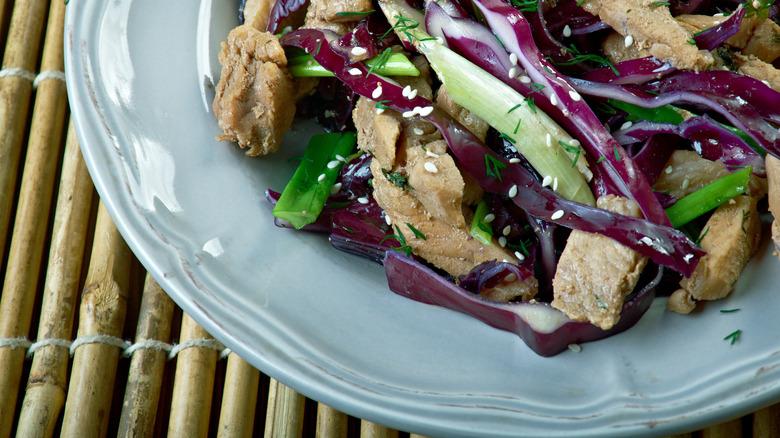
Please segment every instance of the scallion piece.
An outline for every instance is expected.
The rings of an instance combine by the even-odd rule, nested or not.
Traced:
[[[272,213],[277,218],[287,220],[297,229],[314,222],[321,212],[341,169],[347,160],[339,157],[349,157],[355,148],[357,136],[353,131],[343,133],[331,133],[316,135],[312,137],[296,171],[282,193]]]
[[[748,167],[719,179],[681,199],[665,211],[671,222],[673,227],[678,228],[705,213],[717,207],[728,200],[745,192],[752,170],[752,165]]]
[[[470,235],[483,244],[487,246],[491,245],[493,234],[491,225],[484,220],[489,211],[489,206],[486,198],[483,198],[476,208],[470,229]]]
[[[365,61],[365,64],[372,69],[372,72],[386,76],[419,76],[419,71],[403,53],[390,53],[385,56],[380,55]],[[292,55],[288,60],[288,68],[293,77],[332,77],[335,75],[323,67],[309,54]]]

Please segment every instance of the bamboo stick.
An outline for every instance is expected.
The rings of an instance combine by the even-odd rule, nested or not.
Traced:
[[[728,421],[712,426],[706,428],[701,431],[701,438],[740,438],[742,435],[742,422],[741,417],[733,420]]]
[[[93,195],[93,186],[82,157],[72,122],[69,127],[52,237],[37,338],[39,342],[48,339],[71,339],[77,296]],[[40,437],[53,437],[55,425],[64,404],[67,387],[68,349],[51,345],[37,350],[34,354],[16,436],[21,437],[33,436]]]
[[[62,134],[67,104],[65,84],[59,80],[50,80],[42,83],[36,100],[13,232],[0,305],[0,338],[26,338],[29,333],[38,282],[58,159],[62,142]],[[0,146],[0,210],[0,248],[5,247],[11,196],[14,191],[12,186],[3,185],[4,176],[16,178],[16,164],[19,159],[19,144],[1,126],[10,118],[27,117],[26,108],[23,112],[4,98],[16,98],[29,99],[29,83],[10,89],[15,84],[7,78],[0,78],[0,134],[3,142]],[[0,437],[10,436],[11,420],[20,384],[25,352],[21,348],[0,349]],[[56,1],[52,6],[43,55],[43,65],[50,69],[63,70],[62,36],[64,29],[64,5]],[[39,40],[42,17],[31,16],[25,36]],[[18,62],[26,67],[34,64],[25,59],[16,59],[13,44],[6,56],[10,63]],[[15,37],[20,30],[16,19],[20,16],[15,13],[9,37]],[[8,146],[17,150],[9,155],[4,153]],[[6,112],[19,110],[17,114],[6,116]],[[11,160],[15,166],[12,172],[8,165]],[[27,97],[20,95],[26,89]],[[8,157],[9,163],[5,163],[4,156]],[[9,38],[9,45],[15,42]],[[16,91],[9,94],[5,91]]]
[[[116,228],[102,202],[99,205],[93,247],[86,284],[81,299],[77,339],[95,335],[102,335],[115,338],[121,337],[126,314],[130,269],[132,254]],[[106,435],[120,349],[116,346],[97,342],[84,344],[75,350],[63,420],[61,437],[98,437]]]
[[[269,438],[296,438],[301,436],[303,428],[303,423],[305,404],[305,397],[279,382],[271,378],[269,389],[264,437]]]
[[[133,354],[128,375],[123,406],[120,418],[118,437],[152,436],[153,435],[164,371],[168,353],[161,349],[140,349]],[[153,278],[147,273],[135,339],[136,343],[149,341],[170,342],[171,322],[175,306],[173,302]]]
[[[209,421],[218,353],[214,348],[200,347],[190,347],[182,350],[178,353],[168,431],[168,436],[175,437],[204,437],[208,436]],[[212,340],[211,336],[188,315],[184,314],[182,319],[180,343],[184,344],[189,341],[205,339]]]
[[[780,437],[780,404],[776,404],[757,411],[753,415],[753,437],[776,438]]]
[[[398,437],[398,431],[386,427],[366,420],[361,420],[361,429],[360,434],[361,438],[394,438]]]
[[[8,235],[22,146],[28,116],[28,112],[32,90],[32,81],[28,78],[10,75],[0,78],[0,261],[5,257],[4,250]],[[2,66],[3,70],[19,69],[26,72],[34,72],[38,58],[40,41],[47,10],[46,2],[38,0],[19,0],[14,4]],[[0,424],[7,424],[4,417],[0,416]],[[4,426],[0,426],[0,432],[6,430]],[[6,400],[0,400],[3,405]],[[1,393],[4,388],[0,386]]]
[[[348,432],[348,417],[347,415],[328,406],[322,403],[319,403],[317,409],[316,434],[316,438],[339,438],[346,437]]]
[[[233,352],[228,357],[218,431],[218,437],[253,437],[254,418],[257,401],[260,372]]]

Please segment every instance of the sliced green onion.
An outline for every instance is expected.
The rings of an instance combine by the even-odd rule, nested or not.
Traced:
[[[485,218],[489,211],[488,201],[485,197],[478,205],[473,217],[470,229],[470,235],[483,244],[487,246],[491,245],[492,241],[493,233],[491,225],[485,222]]]
[[[546,114],[531,107],[526,99],[512,88],[490,74],[435,40],[422,40],[428,35],[423,32],[415,31],[415,36],[419,40],[418,48],[426,57],[447,89],[453,101],[467,109],[481,118],[511,141],[517,149],[543,177],[548,176],[558,179],[558,194],[568,199],[588,205],[595,205],[594,197],[581,171],[572,165],[573,158],[563,150],[558,141],[568,144],[573,144],[573,138]]]
[[[316,135],[312,137],[294,175],[283,191],[272,213],[275,217],[288,221],[297,229],[314,222],[321,212],[341,169],[349,156],[355,149],[357,136],[353,131],[344,133],[332,133]]]
[[[382,55],[366,60],[365,64],[370,68],[372,72],[386,76],[419,76],[420,72],[403,53],[390,53],[383,56]],[[288,68],[293,77],[332,77],[335,75],[323,67],[309,54],[293,55],[288,60]]]
[[[683,116],[678,112],[678,108],[668,105],[657,108],[646,108],[609,98],[608,103],[614,107],[623,110],[629,114],[627,119],[631,121],[642,120],[646,120],[657,123],[668,123],[678,125],[684,121]]]
[[[752,165],[748,167],[719,179],[681,199],[677,203],[666,209],[666,213],[670,220],[673,227],[677,228],[687,223],[705,213],[716,208],[723,203],[737,196],[742,194],[746,191],[749,179],[752,172]]]

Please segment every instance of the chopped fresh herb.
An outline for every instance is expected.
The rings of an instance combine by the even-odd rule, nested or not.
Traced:
[[[412,249],[406,242],[406,241],[398,226],[394,224],[397,234],[387,236],[380,241],[380,245],[390,238],[394,239],[398,241],[402,246],[391,248],[395,251],[405,253],[407,257],[411,256]]]
[[[584,2],[586,0],[577,0],[577,6],[581,6]]]
[[[749,220],[750,216],[750,211],[748,210],[743,210],[742,212],[742,216],[741,229],[744,235],[747,236],[747,230],[745,229],[745,225],[748,220]]]
[[[716,48],[715,52],[722,60],[725,67],[732,71],[737,71],[739,67],[738,66],[731,50],[727,47],[722,45]]]
[[[666,6],[670,6],[670,2],[666,1],[655,1],[651,3],[650,4],[651,7]]]
[[[415,228],[411,223],[406,222],[407,227],[412,231],[415,237],[423,240],[427,240],[426,236],[421,232]]]
[[[398,187],[403,189],[403,188],[408,186],[410,189],[414,189],[408,184],[408,176],[405,175],[398,172],[392,172],[385,170],[387,169],[382,169],[382,172],[387,179],[393,184]]]
[[[732,313],[742,310],[739,308],[735,308],[733,309],[723,309],[719,311],[722,313]]]
[[[511,0],[512,5],[518,10],[522,12],[537,12],[539,3],[535,0]]]
[[[371,64],[366,75],[367,78],[375,69],[382,68],[387,62],[391,53],[391,48],[387,47],[382,53],[379,58],[375,63]]]
[[[600,163],[606,160],[606,157],[602,156],[600,157],[599,157],[597,161],[596,162],[596,163]]]
[[[734,345],[738,340],[739,339],[742,332],[743,331],[739,328],[722,339],[725,340],[730,340],[730,345]]]
[[[502,133],[500,133],[499,136],[499,138],[509,141],[510,143],[514,142],[513,138],[512,138],[506,134]]]
[[[535,102],[533,97],[527,97],[526,96],[525,101],[528,105],[530,110],[535,114],[536,114],[536,107]]]
[[[323,40],[320,40],[315,51],[315,55],[318,55],[321,49],[322,41]]]
[[[620,161],[620,157],[618,148],[620,147],[618,145],[614,145],[613,148],[613,150],[615,158],[616,161]]]
[[[518,130],[519,130],[520,126],[522,120],[520,119],[518,119],[518,120],[513,133],[516,134],[517,134]]]
[[[582,151],[581,146],[574,146],[559,140],[558,142],[567,153],[574,154],[574,156],[572,167],[575,166]]]
[[[347,233],[353,234],[356,232],[350,228],[346,227],[342,227],[344,231],[349,232]]]
[[[587,62],[591,63],[595,67],[601,67],[606,66],[610,67],[615,74],[619,76],[619,72],[608,58],[603,56],[592,54],[582,54],[576,46],[572,44],[565,49],[572,54],[571,60],[563,62],[555,62],[548,58],[551,61],[558,65],[572,65]]]
[[[696,239],[695,244],[698,246],[700,246],[702,240],[708,233],[710,229],[710,228],[708,225],[707,227],[701,235]]]
[[[696,44],[695,40],[691,39],[693,38],[688,38],[686,41],[688,44],[693,45],[695,46]]]
[[[599,297],[599,296],[594,294],[595,299],[599,308],[604,309],[602,310],[607,310],[607,306],[603,303]]]
[[[485,223],[485,218],[489,212],[489,208],[487,197],[484,197],[478,204],[473,217],[470,229],[470,235],[483,244],[489,247],[492,243],[493,230],[489,223]]]
[[[491,155],[487,154],[486,153],[485,158],[486,171],[488,176],[502,181],[500,171],[508,166]]]
[[[375,107],[378,109],[379,109],[387,110],[391,108],[385,105],[385,104],[392,102],[390,101],[392,100],[381,100],[379,101],[378,101]]]
[[[515,110],[516,109],[522,106],[522,104],[518,104],[516,105],[510,109],[507,113],[508,114]]]
[[[531,83],[529,86],[530,90],[531,88],[530,94],[536,93],[546,87],[544,86],[546,85],[535,83]]]
[[[342,12],[338,12],[334,15],[339,16],[357,16],[368,15],[374,12],[374,10],[368,10],[370,11],[358,12],[352,11]]]

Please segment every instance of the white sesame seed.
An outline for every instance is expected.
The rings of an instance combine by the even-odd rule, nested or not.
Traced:
[[[442,44],[444,44],[444,41],[442,37],[437,37],[436,39],[437,43]]]
[[[387,215],[385,215],[385,221],[388,226],[392,225],[392,223],[391,218]]]
[[[515,67],[511,67],[508,72],[508,76],[510,79],[514,79],[517,75],[517,68]]]
[[[356,68],[352,68],[349,70],[349,74],[353,76],[357,76],[361,74],[362,73],[360,69]]]
[[[351,48],[351,54],[355,56],[362,56],[366,54],[368,50],[362,47],[356,47],[358,46]]]
[[[563,217],[564,215],[564,211],[562,210],[558,210],[552,214],[551,219],[553,220],[557,220]]]
[[[503,236],[507,236],[510,234],[511,230],[511,226],[509,224],[502,229],[502,234]]]
[[[525,75],[521,75],[519,78],[520,82],[527,84],[531,83],[531,78]]]
[[[413,130],[414,134],[420,136],[424,134],[424,132],[421,128],[415,127]]]
[[[558,102],[558,99],[556,94],[552,93],[551,95],[550,93],[549,99],[551,103],[553,106],[557,106]]]
[[[549,186],[552,182],[553,178],[549,175],[548,175],[543,178],[542,185],[544,187]]]
[[[630,121],[627,121],[621,125],[620,130],[625,130],[631,127],[634,124]]]
[[[369,201],[367,197],[360,197],[356,199],[360,204],[364,204],[364,205],[369,203]]]
[[[521,261],[525,260],[525,256],[520,252],[519,251],[515,251],[515,253],[514,253],[517,259]]]
[[[517,196],[518,192],[518,188],[517,185],[511,185],[513,186],[509,189],[508,194],[509,197],[513,197]]]
[[[411,87],[412,86],[408,85],[404,87],[402,91],[402,96],[407,97],[411,91]]]
[[[552,138],[550,134],[548,132],[546,135],[546,143],[547,147],[551,147],[552,145]]]
[[[424,165],[424,169],[429,172],[432,173],[436,173],[439,171],[438,170],[434,163],[430,162],[425,162]]]
[[[327,166],[329,169],[333,169],[340,165],[340,162],[337,160],[333,160],[329,162],[328,162]]]
[[[624,40],[624,44],[626,48],[631,46],[633,43],[633,38],[631,35],[627,35]]]
[[[579,353],[582,351],[582,347],[578,344],[569,344],[568,347],[569,350],[575,353]]]
[[[383,90],[381,85],[379,85],[372,93],[372,98],[374,99],[378,99],[382,94]]]
[[[501,236],[500,238],[499,236],[498,242],[501,247],[505,247],[507,243],[507,239],[503,236]]]
[[[402,116],[405,118],[410,118],[415,116],[416,115],[416,111],[412,110],[413,111],[406,111],[402,113]]]
[[[376,108],[376,114],[382,114],[385,110],[384,108]]]
[[[338,182],[336,183],[335,183],[331,189],[331,195],[334,195],[338,193],[342,187],[342,183]]]
[[[432,151],[426,150],[426,155],[433,158],[439,158],[440,156]]]
[[[556,177],[554,177],[552,187],[554,191],[557,191],[558,185],[558,178]]]
[[[665,173],[667,174],[671,174],[673,171],[673,166],[669,166],[665,169]]]
[[[306,215],[307,217],[308,212],[306,210],[302,210],[301,213],[301,215],[305,217]]]
[[[647,236],[643,236],[640,240],[640,242],[644,243],[644,244],[649,246],[653,246],[653,242],[652,239]]]
[[[761,80],[762,83],[767,86],[770,86],[770,83],[769,82],[765,80]]]
[[[514,53],[510,53],[509,58],[510,61],[513,66],[517,65],[518,63],[518,58],[516,54]]]
[[[516,157],[514,158],[510,158],[509,161],[510,163],[515,164],[519,163],[521,162],[520,158],[516,158]]]
[[[508,282],[507,283],[513,282],[517,280],[517,278],[516,274],[512,273],[510,273],[504,278],[504,282]]]
[[[575,139],[571,139],[569,142],[570,145],[574,147],[577,147],[581,146],[581,142],[579,140]]]
[[[571,29],[569,25],[565,25],[564,29],[563,30],[563,36],[566,37],[570,37],[572,33]]]
[[[683,182],[681,186],[682,190],[686,190],[690,185],[690,181],[687,177]]]
[[[418,92],[418,90],[413,88],[407,97],[411,100],[415,98],[417,96]]]
[[[434,108],[431,106],[427,106],[419,109],[418,112],[421,115],[419,116],[425,117],[431,114],[432,113]]]
[[[683,257],[684,261],[687,263],[689,263],[689,261],[693,256],[693,254],[687,254],[687,255]]]
[[[491,223],[494,219],[495,221],[495,215],[491,213],[487,213],[483,219],[483,222],[487,224],[487,223]]]
[[[581,97],[579,93],[574,90],[570,90],[569,93],[570,98],[575,101],[580,101],[581,99]]]
[[[336,154],[335,157],[335,159],[342,162],[346,162],[346,159],[342,156],[340,154]]]
[[[324,174],[320,174],[318,178],[318,182],[321,182],[325,180],[326,179],[326,175]]]

